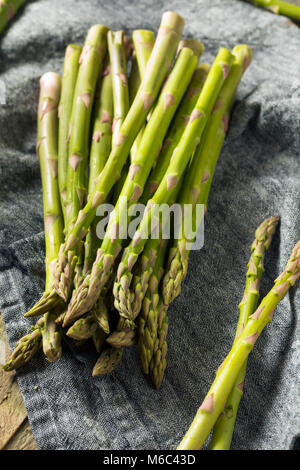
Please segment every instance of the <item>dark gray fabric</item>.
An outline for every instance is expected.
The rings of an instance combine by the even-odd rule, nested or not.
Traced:
[[[240,87],[228,137],[217,168],[205,223],[205,246],[201,251],[192,253],[189,272],[181,295],[170,308],[168,367],[162,389],[156,392],[141,373],[136,348],[128,350],[116,372],[101,379],[91,379],[91,367],[97,356],[91,351],[74,351],[70,344],[64,344],[64,356],[57,363],[49,364],[40,356],[18,373],[18,379],[38,446],[43,449],[173,449],[183,436],[212,381],[216,370],[231,347],[238,315],[237,307],[244,287],[246,266],[255,229],[264,218],[279,214],[282,218],[281,227],[269,251],[261,290],[264,295],[283,268],[300,233],[299,223],[300,73],[299,51],[300,30],[285,19],[257,9],[246,3],[233,0],[110,1],[39,0],[28,4],[0,39],[0,90],[6,90],[6,102],[0,108],[0,308],[5,321],[11,346],[28,330],[29,322],[22,317],[44,290],[42,197],[38,163],[35,154],[36,114],[40,74],[50,70],[61,72],[64,49],[69,42],[83,42],[86,31],[95,22],[104,23],[114,29],[157,28],[163,10],[172,9],[182,14],[186,21],[184,35],[202,39],[207,47],[203,61],[211,63],[220,45],[231,48],[238,43],[247,43],[253,47],[253,62]],[[266,329],[250,357],[244,396],[239,410],[232,449],[289,449],[299,430],[299,331],[300,291],[294,288],[277,309],[273,324]]]

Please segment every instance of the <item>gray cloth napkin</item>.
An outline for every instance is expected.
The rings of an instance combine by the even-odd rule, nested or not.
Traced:
[[[89,27],[96,22],[106,24],[114,30],[123,28],[129,33],[137,27],[157,30],[162,12],[171,8],[183,15],[186,21],[184,36],[200,38],[207,46],[202,61],[211,63],[220,46],[231,48],[238,43],[246,43],[252,46],[254,54],[253,62],[240,87],[228,137],[217,167],[205,220],[205,248],[191,253],[189,271],[180,296],[169,310],[168,365],[162,388],[157,392],[142,374],[136,348],[127,350],[121,364],[113,374],[103,378],[91,378],[91,368],[97,357],[92,350],[81,352],[64,342],[64,355],[57,363],[49,364],[39,355],[27,366],[18,372],[18,379],[38,446],[42,449],[165,449],[177,447],[214,378],[215,371],[231,347],[238,316],[238,305],[244,288],[246,268],[255,229],[265,217],[280,214],[281,226],[267,255],[261,293],[266,295],[274,280],[284,267],[293,246],[299,238],[300,116],[300,30],[284,17],[278,17],[237,0],[173,0],[109,1],[40,0],[28,3],[0,39],[0,163],[0,306],[12,348],[20,336],[28,331],[30,322],[22,316],[42,294],[44,278],[44,252],[41,185],[38,162],[35,155],[36,115],[40,75],[49,70],[61,72],[65,46],[71,42],[82,42]],[[278,307],[273,322],[262,335],[250,357],[244,395],[238,414],[232,449],[287,449],[292,447],[299,428],[299,335],[300,289],[294,288]]]

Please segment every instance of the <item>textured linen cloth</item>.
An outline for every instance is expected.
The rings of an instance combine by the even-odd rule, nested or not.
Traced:
[[[240,1],[232,0],[109,1],[40,0],[28,3],[0,39],[0,166],[0,309],[6,325],[11,346],[29,330],[30,322],[22,317],[44,291],[44,247],[41,186],[39,168],[35,153],[36,119],[40,75],[50,69],[61,73],[65,46],[72,41],[82,43],[89,27],[95,23],[103,23],[116,30],[123,28],[129,33],[136,28],[149,28],[157,31],[162,13],[167,10],[177,11],[186,18],[184,36],[200,38],[207,46],[202,61],[211,63],[221,45],[230,48],[239,43],[248,43],[253,49],[253,61],[240,86],[227,140],[217,167],[205,222],[205,248],[191,253],[189,271],[180,296],[169,310],[168,365],[162,388],[157,392],[142,374],[136,347],[126,351],[121,364],[113,374],[102,378],[91,378],[91,368],[97,357],[92,349],[81,352],[64,342],[64,356],[56,363],[48,364],[39,353],[30,364],[18,372],[18,379],[36,441],[40,449],[167,449],[176,447],[190,424],[212,381],[216,370],[231,347],[238,318],[237,306],[242,296],[251,245],[256,227],[268,216],[280,214],[281,224],[267,255],[261,291],[265,295],[285,265],[292,249],[300,234],[299,214],[300,148],[300,29],[285,18],[276,16]],[[291,290],[276,310],[273,323],[266,328],[250,356],[244,394],[238,414],[232,449],[290,449],[294,444],[299,428],[299,333],[300,287]]]

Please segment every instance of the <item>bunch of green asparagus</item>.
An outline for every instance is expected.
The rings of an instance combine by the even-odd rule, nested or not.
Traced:
[[[120,362],[124,349],[137,344],[143,371],[150,377],[156,388],[160,387],[165,373],[167,352],[168,310],[172,301],[180,294],[182,283],[186,276],[191,246],[206,210],[214,173],[226,135],[237,88],[252,59],[251,49],[246,45],[238,45],[231,51],[221,47],[212,65],[197,64],[205,46],[196,39],[181,40],[184,20],[175,12],[165,12],[156,38],[151,30],[134,30],[131,39],[122,31],[112,32],[106,26],[96,25],[90,28],[83,47],[71,43],[66,49],[62,78],[56,73],[50,71],[41,77],[37,121],[37,154],[40,162],[44,210],[46,282],[44,294],[25,316],[30,317],[41,316],[30,333],[20,339],[4,367],[7,371],[19,368],[29,362],[41,346],[48,361],[53,362],[61,357],[63,332],[78,347],[91,340],[99,356],[92,372],[93,376],[100,376],[113,371]],[[287,269],[275,283],[275,287],[256,311],[259,281],[263,272],[263,258],[278,222],[277,217],[266,220],[257,230],[248,267],[245,295],[240,305],[241,314],[233,348],[220,369],[216,379],[180,448],[199,448],[215,425],[212,448],[229,448],[246,369],[246,361],[256,339],[270,318],[270,313],[299,275],[299,243],[295,249]],[[158,210],[163,206],[172,207],[176,203],[182,215],[176,231],[165,237],[166,222]],[[132,237],[128,237],[127,228],[138,210],[138,202],[146,205]],[[202,217],[198,217],[198,207],[203,207]],[[107,217],[108,202],[113,209]]]
[[[25,316],[30,317],[42,316],[28,335],[20,339],[5,366],[6,371],[26,364],[41,346],[47,359],[55,362],[62,354],[62,331],[79,346],[91,339],[100,357],[92,370],[95,377],[112,371],[120,361],[124,348],[137,344],[144,372],[150,375],[155,386],[160,388],[166,366],[168,318],[168,306],[180,292],[181,284],[186,275],[191,240],[185,230],[191,217],[194,226],[201,223],[196,216],[197,204],[206,207],[215,168],[225,137],[237,87],[251,59],[251,49],[245,45],[236,46],[231,52],[222,47],[211,67],[205,64],[197,65],[205,46],[196,39],[181,40],[184,20],[176,13],[165,12],[156,39],[152,31],[136,30],[129,39],[123,31],[112,32],[106,26],[96,25],[90,28],[83,46],[70,44],[66,50],[62,77],[51,71],[41,77],[38,109],[37,152],[40,163],[43,192],[46,259],[46,281],[44,294]],[[162,205],[171,207],[175,202],[183,209],[187,203],[193,208],[190,215],[182,213],[180,237],[175,238],[173,233],[167,241],[164,236],[165,223],[156,209]],[[139,201],[147,206],[131,239],[125,232]],[[113,208],[108,218],[103,210],[105,203],[111,203]],[[99,238],[99,226],[104,227],[104,234]]]

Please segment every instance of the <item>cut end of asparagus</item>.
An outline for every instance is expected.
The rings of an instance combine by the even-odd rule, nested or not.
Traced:
[[[56,73],[52,72],[47,72],[41,77],[40,82],[40,94],[42,98],[48,98],[52,100],[57,103],[59,103],[58,102],[60,98],[61,86],[61,80],[60,76]]]
[[[170,11],[166,11],[162,16],[161,24],[160,27],[163,28],[175,30],[180,35],[181,35],[184,25],[184,20],[178,13]]]
[[[182,40],[179,42],[178,51],[178,52],[184,48],[190,48],[194,53],[198,59],[199,59],[203,52],[204,52],[205,48],[203,43],[197,40],[193,40],[186,39],[188,40]]]

